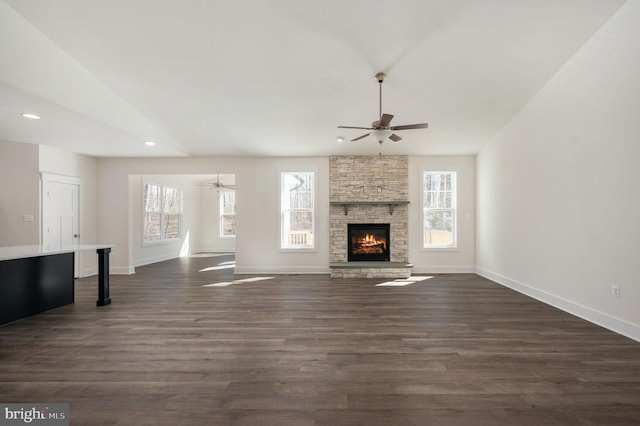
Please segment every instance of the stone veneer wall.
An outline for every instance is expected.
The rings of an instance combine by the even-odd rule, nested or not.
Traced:
[[[330,263],[347,262],[347,223],[390,223],[391,233],[390,254],[392,262],[408,262],[408,204],[395,206],[392,214],[384,202],[408,200],[408,156],[331,156],[329,160],[330,182],[330,202],[373,202],[380,201],[381,205],[354,205],[348,207],[348,215],[344,215],[344,208],[339,205],[330,205]],[[384,271],[380,269],[380,276],[384,276]]]

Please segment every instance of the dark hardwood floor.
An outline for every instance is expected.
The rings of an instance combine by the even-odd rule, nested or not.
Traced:
[[[0,402],[53,402],[70,403],[71,425],[494,425],[640,425],[640,344],[541,303],[475,275],[441,275],[406,286],[375,286],[384,280],[356,279],[333,280],[323,275],[295,275],[216,286],[207,285],[233,281],[232,256],[182,258],[139,268],[133,276],[111,276],[112,306],[96,308],[97,277],[76,280],[76,304],[0,327]]]

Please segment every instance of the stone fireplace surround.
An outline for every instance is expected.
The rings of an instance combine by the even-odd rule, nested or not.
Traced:
[[[412,265],[408,263],[408,221],[409,217],[408,186],[408,156],[331,156],[329,160],[330,182],[330,237],[329,241],[331,278],[405,278],[410,276]],[[348,223],[389,223],[391,236],[390,249],[391,258],[389,262],[347,262],[347,227]]]

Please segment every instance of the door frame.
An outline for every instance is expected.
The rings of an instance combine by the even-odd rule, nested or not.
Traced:
[[[40,243],[44,245],[45,219],[49,212],[50,207],[45,196],[45,190],[48,184],[53,183],[60,183],[78,186],[78,207],[77,211],[78,225],[78,231],[79,235],[77,243],[80,245],[83,237],[82,221],[83,213],[83,179],[76,177],[55,174],[51,173],[41,172],[40,193],[41,204],[40,225]],[[76,252],[74,258],[74,277],[80,277],[80,264],[82,260],[82,252]]]

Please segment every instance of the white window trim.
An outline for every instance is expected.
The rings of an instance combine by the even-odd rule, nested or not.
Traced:
[[[420,227],[421,231],[420,235],[421,241],[421,251],[439,251],[443,252],[450,251],[460,251],[458,236],[459,220],[459,211],[458,207],[459,195],[459,190],[458,177],[460,173],[456,168],[447,169],[433,169],[425,168],[420,171],[419,177],[420,199],[421,202],[420,207]],[[449,245],[440,244],[442,245],[435,244],[428,246],[423,245],[425,237],[424,232],[424,210],[425,196],[423,187],[424,177],[424,173],[454,173],[455,177],[455,196],[453,210],[454,223],[453,234],[453,244]]]
[[[278,233],[277,242],[277,252],[296,253],[303,253],[318,252],[318,232],[317,234],[318,220],[318,170],[316,167],[306,168],[278,168],[277,172],[278,192],[278,200],[277,209],[278,207],[277,222]],[[293,174],[312,173],[314,181],[313,184],[314,197],[313,214],[313,247],[306,247],[302,248],[298,247],[283,247],[282,242],[283,229],[282,228],[282,197],[283,175],[284,173]]]
[[[163,184],[151,181],[143,181],[141,189],[141,246],[146,247],[162,245],[174,244],[183,240],[183,206],[184,190],[178,186]],[[160,188],[168,187],[180,190],[180,208],[178,237],[169,239],[164,239],[149,241],[145,240],[145,218],[144,189],[146,185],[154,185],[162,187]],[[161,212],[161,219],[163,215]]]
[[[227,192],[234,194],[234,210],[233,215],[236,216],[236,211],[235,204],[236,206],[235,197],[235,190],[219,190],[218,209],[218,216],[219,238],[224,239],[235,239],[236,235],[223,235],[223,222],[222,218],[225,213],[223,213],[222,204],[223,199],[221,194]]]

